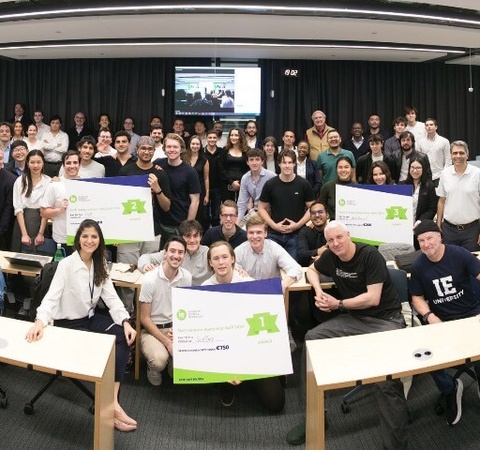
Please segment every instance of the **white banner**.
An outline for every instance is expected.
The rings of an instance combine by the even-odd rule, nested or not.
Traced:
[[[71,245],[79,225],[84,219],[93,219],[100,224],[106,243],[113,244],[132,242],[154,241],[153,211],[151,190],[147,183],[147,176],[140,176],[88,179],[65,180],[68,203],[67,216],[67,243]],[[138,186],[139,182],[144,186]]]
[[[411,185],[386,185],[382,186],[374,185],[336,185],[336,219],[346,224],[354,241],[366,243],[377,246],[383,243],[398,243],[413,244],[413,202]]]
[[[281,293],[280,279],[272,279],[197,288],[177,288],[172,291],[174,370],[174,382],[187,384],[225,382],[236,380],[240,381],[289,374],[293,372],[283,297]],[[276,293],[271,293],[273,285]]]

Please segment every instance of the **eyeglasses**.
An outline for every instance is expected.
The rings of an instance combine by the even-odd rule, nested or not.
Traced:
[[[310,215],[313,216],[321,215],[325,213],[325,210],[317,210],[315,211],[310,211]]]
[[[423,169],[422,167],[410,167],[410,170],[415,171],[419,171]]]
[[[237,217],[237,215],[235,214],[221,214],[221,217],[224,218],[232,219]]]

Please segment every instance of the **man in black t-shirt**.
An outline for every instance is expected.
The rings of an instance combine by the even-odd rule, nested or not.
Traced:
[[[137,264],[139,258],[142,254],[158,252],[160,248],[161,228],[161,212],[169,210],[171,205],[171,194],[169,178],[164,171],[156,168],[151,161],[155,148],[155,144],[152,138],[148,136],[142,136],[139,140],[136,149],[138,159],[134,164],[124,165],[119,171],[119,176],[148,175],[148,183],[152,192],[152,200],[155,241],[149,241],[117,245],[117,261],[130,264]],[[133,290],[126,288],[119,288],[120,296],[129,312],[133,312]]]
[[[268,225],[268,238],[278,243],[296,260],[298,248],[298,231],[310,220],[309,208],[315,199],[315,195],[309,182],[303,178],[296,175],[294,171],[296,163],[296,156],[294,150],[285,150],[280,153],[278,160],[281,172],[278,176],[267,181],[262,190],[258,205],[258,213]]]
[[[109,155],[103,155],[100,153],[96,153],[94,160],[105,167],[105,177],[112,177],[119,176],[119,172],[123,167],[137,162],[137,157],[129,152],[131,135],[124,131],[120,131],[115,134],[114,145],[116,152],[115,156]]]
[[[349,231],[344,224],[338,221],[331,221],[325,228],[325,237],[329,248],[310,266],[307,272],[308,279],[315,291],[315,306],[325,313],[336,313],[333,318],[315,327],[306,334],[305,339],[310,340],[354,335],[399,329],[406,326],[402,315],[400,301],[392,283],[384,260],[376,248],[371,246],[352,242]],[[383,444],[383,449],[407,449],[407,407],[402,382],[398,379],[375,384],[378,389],[377,397]],[[338,299],[322,290],[320,283],[320,274],[332,277],[339,292]],[[287,439],[291,444],[300,444],[305,438],[305,422],[288,432]],[[305,347],[302,356],[303,383],[305,383],[306,352]]]
[[[181,155],[185,150],[185,144],[182,138],[178,134],[170,133],[165,136],[164,143],[164,151],[167,157],[155,160],[154,164],[160,166],[167,175],[169,179],[172,193],[170,209],[161,210],[162,242],[161,248],[171,235],[178,235],[178,228],[181,222],[185,220],[194,220],[198,211],[201,188],[199,177],[195,169],[190,165],[181,160]]]

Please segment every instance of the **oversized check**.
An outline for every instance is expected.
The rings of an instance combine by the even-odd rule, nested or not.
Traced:
[[[350,232],[352,240],[378,246],[383,243],[398,243],[413,244],[413,202],[411,185],[336,185],[336,219],[346,224]]]
[[[69,245],[73,244],[74,237],[79,225],[85,219],[92,219],[100,223],[105,240],[107,244],[116,244],[132,242],[154,241],[152,194],[147,182],[148,177],[144,175],[138,176],[65,180],[66,191],[69,202],[67,212],[67,241]]]
[[[209,383],[250,380],[293,373],[283,296],[279,277],[275,279],[190,288],[177,288],[172,291],[174,370],[174,382],[181,384]]]

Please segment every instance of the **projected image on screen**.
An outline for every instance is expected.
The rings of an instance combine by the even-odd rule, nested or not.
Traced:
[[[260,115],[260,68],[195,67],[175,67],[175,115]]]

